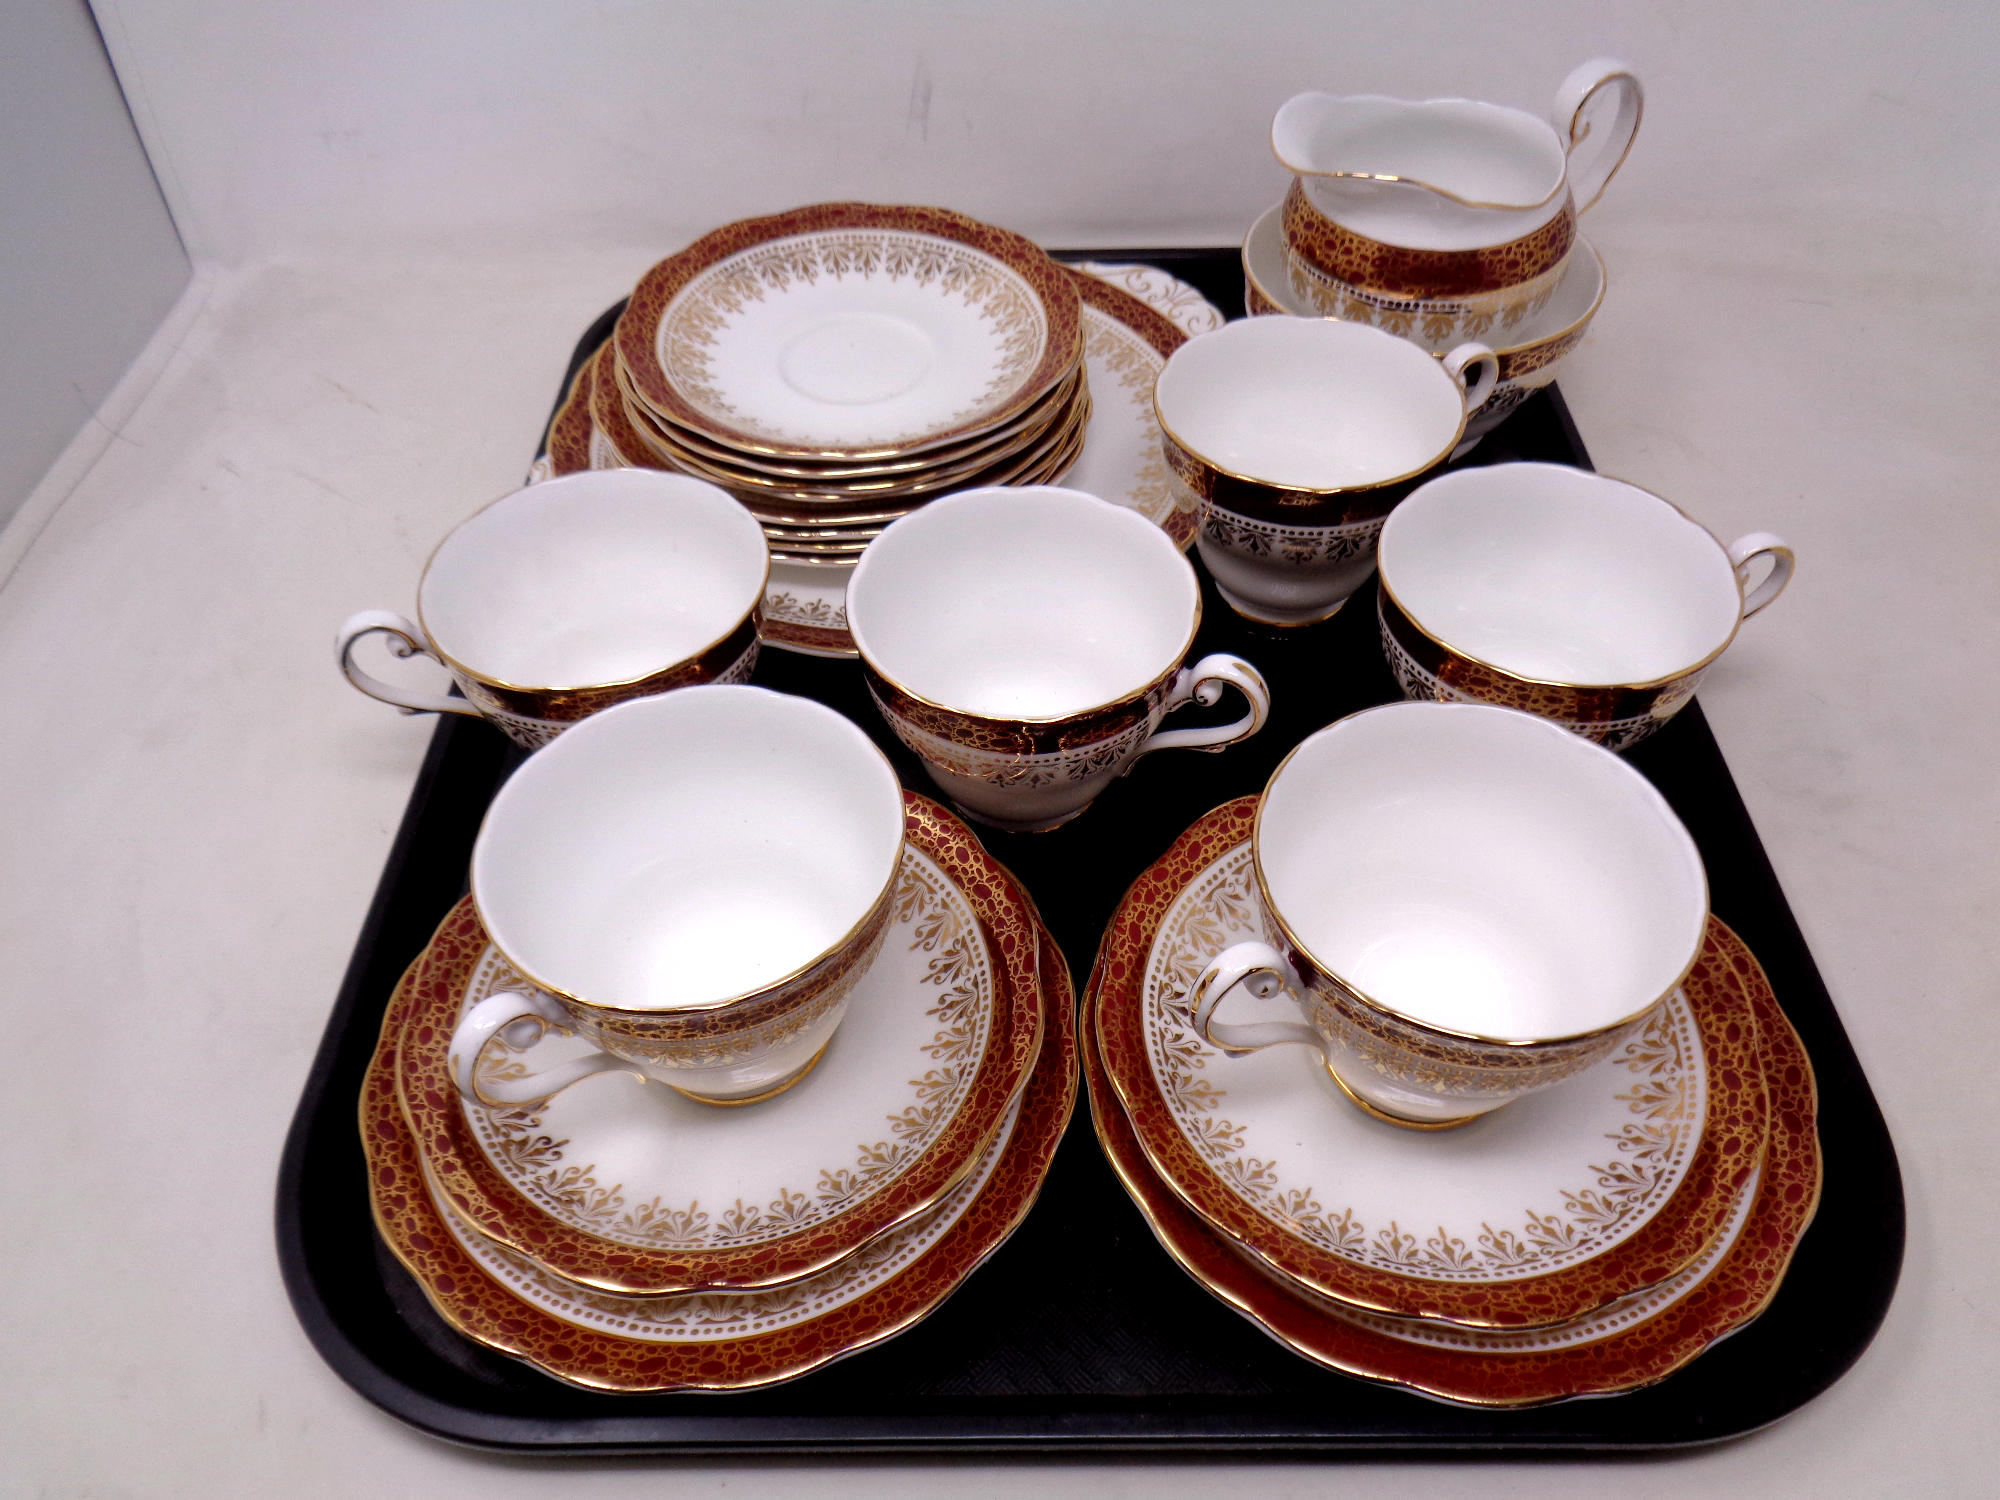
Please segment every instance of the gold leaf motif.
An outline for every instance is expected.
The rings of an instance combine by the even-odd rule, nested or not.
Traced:
[[[761,1209],[737,1200],[729,1210],[712,1215],[693,1201],[675,1206],[656,1198],[627,1209],[621,1185],[599,1185],[594,1164],[564,1164],[564,1150],[572,1143],[541,1131],[541,1114],[525,1108],[470,1111],[486,1125],[483,1144],[508,1180],[569,1222],[652,1249],[716,1248],[753,1241],[831,1217],[899,1175],[954,1118],[977,1073],[993,1011],[993,980],[978,927],[958,914],[963,899],[942,875],[907,859],[891,901],[892,920],[910,936],[910,949],[933,955],[921,982],[941,990],[925,1014],[940,1024],[921,1050],[940,1064],[907,1082],[914,1101],[884,1116],[895,1140],[857,1145],[850,1167],[824,1169],[812,1193],[783,1186],[771,1204]],[[495,957],[476,975],[471,998],[526,984]]]
[[[1687,1009],[1661,1008],[1616,1055],[1616,1064],[1634,1076],[1633,1085],[1614,1096],[1630,1113],[1606,1138],[1619,1155],[1589,1169],[1594,1181],[1582,1188],[1557,1187],[1558,1212],[1528,1211],[1520,1229],[1483,1224],[1470,1243],[1443,1226],[1426,1242],[1392,1225],[1371,1232],[1349,1205],[1326,1213],[1320,1189],[1284,1178],[1277,1161],[1248,1157],[1248,1131],[1219,1115],[1226,1094],[1208,1076],[1217,1053],[1192,1033],[1188,994],[1211,955],[1245,937],[1263,935],[1251,885],[1248,844],[1217,863],[1159,931],[1152,958],[1149,1038],[1161,1094],[1186,1137],[1257,1211],[1326,1249],[1360,1261],[1441,1276],[1531,1271],[1552,1258],[1569,1258],[1607,1243],[1670,1191],[1701,1134],[1689,1050],[1699,1047]]]

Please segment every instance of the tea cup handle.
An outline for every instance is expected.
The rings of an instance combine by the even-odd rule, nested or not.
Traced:
[[[345,678],[362,693],[400,708],[406,715],[422,712],[448,712],[478,716],[479,710],[465,699],[408,692],[376,678],[359,667],[353,660],[353,652],[360,639],[377,632],[387,636],[390,653],[402,660],[418,654],[438,660],[420,629],[405,617],[392,611],[366,610],[351,616],[340,628],[336,642],[338,663]]]
[[[1463,394],[1465,409],[1468,416],[1484,404],[1494,389],[1499,377],[1499,362],[1497,354],[1489,347],[1476,342],[1469,342],[1458,346],[1442,357],[1443,368],[1451,375]],[[1479,366],[1472,385],[1468,387],[1465,372],[1468,366]]]
[[[1795,569],[1794,552],[1782,538],[1770,533],[1757,532],[1745,535],[1729,545],[1727,554],[1745,591],[1742,618],[1747,619],[1774,601],[1787,585]],[[1758,557],[1767,557],[1770,565],[1763,578],[1754,587],[1749,584],[1749,570]]]
[[[1212,1016],[1224,996],[1241,984],[1259,999],[1268,999],[1282,992],[1297,998],[1295,975],[1281,954],[1265,942],[1249,941],[1233,945],[1212,959],[1194,983],[1193,1023],[1203,1039],[1232,1057],[1277,1044],[1298,1043],[1312,1047],[1324,1057],[1324,1043],[1312,1026],[1299,1022],[1219,1023]]]
[[[1552,112],[1554,126],[1565,142],[1570,161],[1569,176],[1571,197],[1579,213],[1592,207],[1623,163],[1643,115],[1643,87],[1624,62],[1597,58],[1576,68],[1558,89]],[[1610,102],[1610,120],[1601,128],[1584,116],[1601,92]]]
[[[1269,714],[1269,688],[1260,672],[1243,658],[1227,653],[1216,653],[1205,657],[1179,673],[1166,699],[1168,713],[1192,700],[1211,706],[1220,699],[1225,684],[1236,687],[1248,701],[1249,713],[1242,719],[1227,725],[1156,732],[1146,740],[1133,757],[1164,748],[1191,748],[1213,753],[1258,733]]]
[[[454,1080],[462,1095],[490,1108],[536,1107],[577,1081],[606,1071],[625,1071],[644,1077],[632,1064],[600,1050],[522,1077],[508,1079],[489,1089],[478,1079],[478,1065],[485,1051],[499,1033],[524,1020],[539,1023],[534,1041],[552,1031],[565,1036],[573,1031],[567,1014],[556,1000],[537,990],[525,990],[496,993],[475,1004],[459,1022],[449,1043],[448,1058]]]

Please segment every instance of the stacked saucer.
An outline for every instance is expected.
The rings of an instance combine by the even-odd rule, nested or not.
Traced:
[[[1753,957],[1733,933],[1712,918],[1696,964],[1670,999],[1611,1055],[1576,1076],[1453,1131],[1414,1132],[1364,1116],[1307,1048],[1279,1047],[1227,1058],[1194,1028],[1190,988],[1216,949],[1259,934],[1250,843],[1257,798],[1243,798],[1203,817],[1128,892],[1107,932],[1085,1000],[1083,1053],[1100,1142],[1159,1240],[1198,1282],[1307,1358],[1346,1372],[1465,1404],[1522,1405],[1629,1390],[1665,1378],[1767,1305],[1816,1206],[1820,1174],[1811,1066]]]
[[[630,461],[689,472],[729,489],[758,518],[779,560],[837,566],[850,561],[883,526],[938,493],[974,485],[1048,482],[1074,462],[1090,410],[1077,291],[1065,270],[1021,236],[938,208],[833,203],[725,225],[653,267],[639,283],[592,377],[592,420]]]
[[[1194,540],[1197,518],[1167,471],[1152,398],[1154,380],[1168,357],[1188,338],[1220,326],[1224,315],[1188,285],[1151,266],[1089,263],[1064,270],[1080,299],[1087,409],[1079,449],[1060,482],[1139,511],[1185,547]],[[844,599],[848,568],[884,522],[847,519],[835,527],[828,513],[818,513],[823,524],[810,538],[853,550],[800,552],[792,535],[803,527],[764,522],[774,561],[760,629],[767,644],[808,654],[851,657],[856,653],[847,629]],[[584,470],[633,466],[677,467],[645,446],[615,389],[618,348],[608,343],[584,362],[552,425],[537,479]],[[774,514],[764,496],[750,497],[753,514]],[[988,481],[969,479],[950,485],[953,490]]]
[[[1359,295],[1314,300],[1297,290],[1283,237],[1283,207],[1273,207],[1258,219],[1242,243],[1246,312],[1257,315],[1328,316],[1375,325],[1441,354],[1462,338],[1475,338],[1493,348],[1500,365],[1493,394],[1469,417],[1457,455],[1468,451],[1525,400],[1555,380],[1561,361],[1581,342],[1602,302],[1607,277],[1600,254],[1580,235],[1537,301],[1504,310],[1466,309],[1431,315],[1369,301]]]
[[[578,1386],[611,1391],[748,1388],[790,1378],[880,1341],[928,1315],[1011,1233],[1034,1201],[1074,1102],[1076,1061],[1068,971],[1028,900],[957,819],[926,799],[906,794],[905,853],[882,954],[854,990],[839,1031],[811,1074],[772,1100],[720,1109],[619,1072],[592,1077],[533,1107],[488,1107],[465,1099],[453,1084],[447,1044],[460,1017],[483,997],[519,983],[466,901],[453,911],[397,987],[364,1086],[360,1120],[380,1232],[444,1319],[476,1341]],[[519,1066],[497,1048],[488,1073],[502,1079]],[[539,1041],[537,1054],[580,1042]]]

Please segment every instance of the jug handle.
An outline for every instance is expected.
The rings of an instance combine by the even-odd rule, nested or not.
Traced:
[[[1567,141],[1571,195],[1579,214],[1593,205],[1624,162],[1641,121],[1644,98],[1641,83],[1624,63],[1607,59],[1596,59],[1579,66],[1561,83],[1552,112],[1555,128]],[[1602,92],[1612,101],[1608,124],[1585,119],[1590,107]]]

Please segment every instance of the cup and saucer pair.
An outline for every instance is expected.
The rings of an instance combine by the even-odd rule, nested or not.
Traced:
[[[1312,1049],[1275,1045],[1233,1056],[1211,1041],[1197,1004],[1217,951],[1268,934],[1252,850],[1259,798],[1230,802],[1201,818],[1131,887],[1108,928],[1083,1004],[1081,1052],[1099,1141],[1158,1240],[1198,1283],[1308,1360],[1453,1403],[1514,1407],[1631,1390],[1664,1378],[1761,1312],[1774,1293],[1817,1204],[1820,1176],[1812,1067],[1753,956],[1727,926],[1709,916],[1693,964],[1661,1005],[1583,1071],[1451,1130],[1407,1130],[1365,1111]]]
[[[902,836],[878,945],[847,989],[835,1032],[775,1095],[730,1107],[620,1065],[589,1072],[543,1096],[541,1083],[588,1065],[596,1035],[514,1037],[508,1024],[469,1053],[463,1042],[468,1017],[533,987],[482,919],[502,901],[460,902],[398,984],[363,1088],[361,1126],[377,1228],[441,1316],[470,1338],[580,1387],[621,1392],[748,1388],[793,1377],[891,1336],[932,1311],[1013,1231],[1035,1199],[1075,1099],[1073,996],[1065,964],[1027,897],[957,818],[926,798],[901,792]]]

